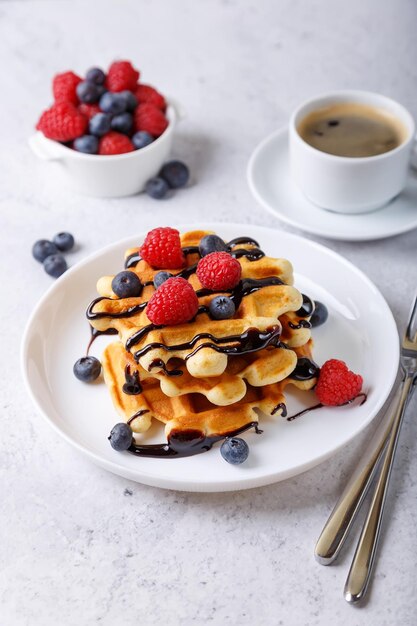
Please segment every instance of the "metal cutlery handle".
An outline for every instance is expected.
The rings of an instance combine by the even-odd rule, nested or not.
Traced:
[[[321,565],[329,565],[336,559],[343,545],[347,535],[372,481],[378,462],[387,443],[388,436],[392,428],[394,415],[387,413],[375,431],[356,469],[349,480],[328,519],[317,542],[315,549],[315,558]]]
[[[400,398],[394,415],[392,428],[389,438],[385,456],[382,465],[369,511],[360,537],[346,582],[344,591],[345,599],[350,603],[356,603],[362,599],[366,593],[373,567],[379,536],[387,491],[394,458],[407,401],[413,388],[413,377],[407,376],[403,383]]]

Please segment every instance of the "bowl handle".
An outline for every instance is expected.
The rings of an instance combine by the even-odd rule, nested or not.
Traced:
[[[62,159],[62,155],[60,152],[60,146],[51,140],[45,138],[41,132],[37,132],[37,133],[30,137],[28,141],[30,147],[33,153],[40,159],[49,161],[54,160],[58,160]]]
[[[185,109],[176,99],[169,97],[168,99],[167,97],[168,105],[173,107],[175,111],[177,119],[178,123],[179,122],[186,118],[186,113]]]

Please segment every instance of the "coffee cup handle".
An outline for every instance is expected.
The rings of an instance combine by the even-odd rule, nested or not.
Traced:
[[[414,137],[413,143],[411,151],[410,164],[413,169],[417,170],[417,133]]]

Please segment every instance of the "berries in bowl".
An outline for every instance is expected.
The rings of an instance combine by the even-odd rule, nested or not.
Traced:
[[[54,103],[42,113],[36,125],[37,131],[30,139],[29,143],[34,153],[43,160],[53,161],[60,166],[61,172],[68,185],[76,191],[98,197],[116,197],[132,195],[143,191],[148,180],[156,176],[170,154],[174,127],[179,118],[178,109],[155,88],[141,82],[139,71],[128,61],[114,61],[106,72],[97,67],[91,68],[83,78],[70,71],[58,74],[54,77],[52,87]]]

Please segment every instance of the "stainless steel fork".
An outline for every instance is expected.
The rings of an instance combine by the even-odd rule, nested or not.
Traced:
[[[417,375],[417,296],[416,294],[402,343],[400,364],[403,375],[401,392],[397,406],[388,423],[384,423],[378,431],[368,457],[359,466],[346,486],[327,522],[316,545],[315,554],[317,560],[322,564],[329,564],[336,558],[339,552],[373,478],[379,459],[383,459],[369,511],[359,540],[346,583],[344,592],[346,600],[351,603],[359,602],[366,595],[373,568],[381,526],[387,491],[400,431],[407,403],[416,384]]]

